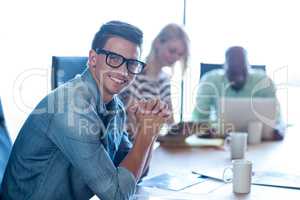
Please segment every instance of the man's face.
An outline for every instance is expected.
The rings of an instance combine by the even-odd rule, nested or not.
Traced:
[[[113,95],[118,94],[123,89],[131,83],[135,76],[127,71],[126,61],[120,67],[116,68],[110,67],[112,66],[107,65],[106,60],[106,54],[98,54],[93,50],[91,50],[89,58],[90,66],[91,70],[101,92],[103,97],[104,101],[107,102],[111,100]],[[118,37],[111,37],[106,43],[103,49],[123,56],[128,59],[138,59],[140,55],[140,48],[135,44],[125,39]]]
[[[238,91],[242,89],[244,86],[246,82],[248,74],[247,62],[245,56],[244,52],[240,49],[233,49],[232,51],[228,53],[227,60],[227,65],[226,74],[229,81],[230,83],[231,81],[231,86],[234,90]]]

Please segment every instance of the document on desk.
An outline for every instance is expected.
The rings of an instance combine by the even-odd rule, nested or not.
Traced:
[[[205,181],[208,179],[199,177],[199,175],[190,173],[174,174],[176,173],[165,173],[160,175],[149,178],[142,181],[139,185],[141,186],[150,187],[154,187],[167,190],[178,191],[182,190],[186,188]]]
[[[224,167],[222,166],[223,167],[219,167],[207,169],[195,169],[191,172],[198,175],[202,178],[206,178],[212,180],[220,182],[224,182],[223,177]]]
[[[291,189],[295,189],[300,190],[300,175],[295,175],[278,172],[255,172],[252,182],[253,185],[257,185],[268,186],[286,188]]]

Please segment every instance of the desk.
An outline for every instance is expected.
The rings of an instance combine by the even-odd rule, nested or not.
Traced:
[[[150,167],[149,177],[168,172],[174,172],[191,171],[196,169],[199,171],[203,170],[220,168],[221,169],[231,165],[231,161],[229,158],[229,153],[223,149],[209,148],[183,148],[165,147],[161,146],[154,152]],[[296,174],[300,175],[300,160],[299,156],[300,142],[300,128],[290,127],[287,133],[284,141],[276,142],[265,142],[258,145],[249,146],[246,155],[246,159],[253,161],[253,171],[278,171],[290,174]],[[295,190],[261,186],[252,185],[251,192],[248,194],[239,195],[232,192],[232,184],[220,184],[220,187],[216,187],[214,191],[204,194],[190,194],[187,192],[173,192],[162,190],[138,187],[137,189],[137,193],[134,199],[150,200],[169,199],[256,199],[254,200],[261,199],[300,199],[300,190]],[[194,187],[194,191],[197,191],[197,187],[199,187],[206,182],[190,187]]]
[[[291,87],[289,90],[289,99],[285,90],[279,95],[284,119],[293,125],[287,129],[286,138],[280,142],[264,142],[255,146],[249,146],[248,150],[246,154],[246,159],[253,161],[253,171],[277,171],[284,172],[288,174],[295,174],[300,175],[300,126],[295,126],[298,121],[298,110],[296,109],[299,101],[298,95],[300,90],[299,88]],[[232,164],[229,158],[229,153],[221,149],[209,148],[168,148],[160,146],[154,153],[151,162],[148,177],[150,177],[168,172],[176,172],[198,170],[198,171],[218,168],[222,169]],[[197,200],[201,199],[218,200],[270,200],[277,199],[292,200],[300,198],[300,190],[295,190],[261,186],[252,185],[250,194],[240,195],[233,193],[231,184],[221,184],[208,193],[189,194],[188,192],[174,192],[138,187],[133,200],[188,200],[192,199]],[[202,186],[206,182],[192,186],[190,189],[194,188],[194,191],[201,190]],[[94,196],[93,200],[99,199]]]

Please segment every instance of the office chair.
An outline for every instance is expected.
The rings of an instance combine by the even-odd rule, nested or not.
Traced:
[[[6,127],[5,122],[4,115],[1,102],[1,98],[0,101],[0,188],[1,186],[3,176],[6,166],[10,153],[12,145],[11,138],[10,140],[9,134]],[[0,200],[1,198],[1,194],[0,195]],[[1,190],[0,192],[1,193]]]
[[[204,74],[210,71],[217,69],[221,69],[223,68],[223,64],[216,64],[204,63],[200,63],[200,80]],[[266,66],[264,65],[252,65],[250,66],[254,69],[259,69],[261,70],[266,71]]]
[[[88,57],[66,57],[52,56],[52,62],[51,83],[51,88],[52,90],[59,86],[75,77],[78,74],[80,74],[85,70]]]

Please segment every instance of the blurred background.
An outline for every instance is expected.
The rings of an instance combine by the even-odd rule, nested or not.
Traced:
[[[143,56],[147,55],[153,39],[163,26],[171,22],[184,24],[191,41],[191,58],[187,72],[184,77],[183,104],[183,120],[190,119],[200,75],[200,63],[223,63],[225,50],[231,45],[241,45],[247,49],[250,63],[266,65],[268,74],[274,81],[278,89],[277,93],[280,101],[285,119],[290,124],[295,123],[297,107],[290,108],[300,100],[296,95],[290,98],[290,94],[297,94],[300,84],[300,61],[297,55],[300,44],[300,30],[297,25],[300,18],[300,13],[296,1],[288,0],[225,0],[128,0],[88,0],[84,1],[58,0],[45,1],[31,0],[24,1],[18,0],[0,1],[0,61],[1,65],[0,82],[0,93],[7,124],[12,140],[14,141],[25,119],[36,105],[50,90],[51,56],[87,56],[94,34],[102,24],[110,20],[122,20],[133,24],[141,28],[144,32]],[[181,82],[180,73],[172,78],[172,97],[176,121],[180,119],[181,89]]]

